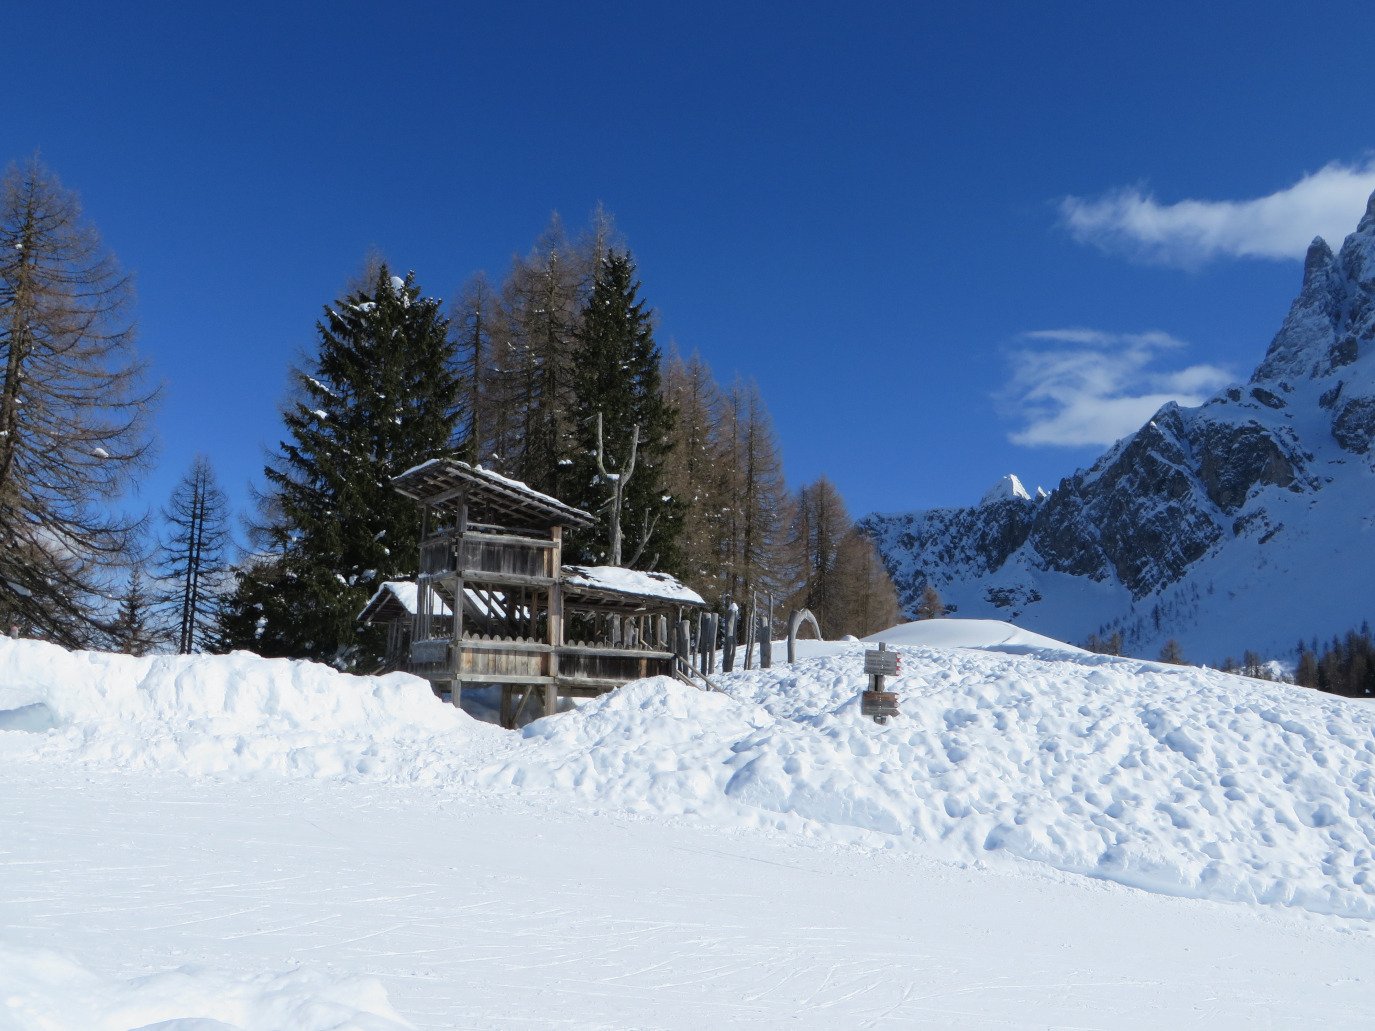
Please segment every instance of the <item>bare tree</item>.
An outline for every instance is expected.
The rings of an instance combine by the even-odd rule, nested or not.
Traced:
[[[146,417],[155,393],[144,388],[144,367],[133,351],[132,284],[83,217],[78,198],[35,158],[7,171],[0,189],[0,386],[0,617],[6,624],[71,645],[89,643],[108,627],[106,602],[112,593],[110,578],[124,559],[138,522],[113,511],[108,503],[119,496],[149,453]]]
[[[944,604],[939,594],[933,585],[928,584],[924,587],[921,599],[916,610],[916,617],[921,620],[939,618],[944,617],[946,610]]]
[[[176,487],[163,514],[168,531],[159,548],[159,573],[163,586],[160,598],[171,629],[175,631],[177,651],[182,654],[206,650],[213,627],[215,595],[226,575],[229,538],[226,514],[226,498],[218,486],[208,459],[197,455],[191,468]]]
[[[633,427],[628,457],[618,471],[612,472],[607,468],[603,434],[602,414],[598,412],[596,422],[596,464],[601,476],[610,486],[612,494],[608,502],[610,521],[610,565],[618,567],[622,565],[622,514],[626,488],[634,472],[638,453],[640,428],[637,424]],[[646,526],[639,548],[631,561],[632,565],[638,559],[653,532],[654,527],[651,523]]]

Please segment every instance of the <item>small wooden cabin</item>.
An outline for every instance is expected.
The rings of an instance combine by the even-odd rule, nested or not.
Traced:
[[[430,680],[438,693],[448,690],[457,705],[464,685],[499,685],[502,689],[502,722],[511,726],[532,697],[540,701],[545,715],[556,711],[558,697],[593,697],[637,678],[675,674],[674,633],[688,611],[705,607],[702,598],[669,575],[606,567],[563,566],[562,541],[565,527],[591,526],[593,517],[519,482],[459,461],[439,459],[422,464],[393,479],[395,489],[418,502],[422,527],[418,579],[413,591],[379,591],[360,618],[390,624],[399,649],[409,620],[408,670]]]

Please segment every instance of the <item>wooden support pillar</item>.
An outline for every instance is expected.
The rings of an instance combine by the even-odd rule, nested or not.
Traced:
[[[563,627],[564,616],[561,579],[562,526],[555,526],[550,530],[554,547],[550,551],[552,584],[549,589],[547,612],[547,636],[551,649],[548,655],[548,675],[551,679],[544,692],[544,716],[551,716],[557,712],[558,696],[556,680],[559,674],[559,659],[557,649],[564,644]]]

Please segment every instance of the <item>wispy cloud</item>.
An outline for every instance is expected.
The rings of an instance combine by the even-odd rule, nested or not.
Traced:
[[[1166,204],[1139,188],[1125,188],[1097,198],[1067,197],[1060,204],[1063,222],[1076,240],[1147,261],[1189,267],[1223,256],[1275,259],[1301,259],[1314,236],[1321,235],[1335,246],[1355,227],[1375,186],[1375,155],[1358,164],[1331,163],[1286,188],[1266,196],[1244,200],[1184,200]]]
[[[1008,436],[1012,443],[1025,446],[1072,446],[1107,445],[1140,428],[1160,406],[1172,400],[1187,406],[1200,404],[1209,394],[1233,380],[1229,371],[1209,363],[1163,369],[1164,358],[1188,348],[1184,342],[1162,331],[1129,334],[1111,333],[1082,328],[1039,330],[1022,334],[1012,354],[1012,376],[1001,397],[1010,412],[1024,427]]]

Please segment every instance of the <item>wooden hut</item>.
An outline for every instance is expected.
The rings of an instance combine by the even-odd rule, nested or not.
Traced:
[[[562,566],[562,540],[565,527],[591,526],[592,516],[507,477],[454,460],[432,460],[393,479],[395,489],[419,503],[422,529],[414,611],[403,613],[404,605],[390,609],[395,620],[411,620],[408,670],[429,679],[438,692],[449,690],[456,705],[465,684],[499,685],[502,689],[502,720],[509,726],[532,699],[538,699],[545,714],[556,712],[558,696],[593,697],[639,677],[675,673],[673,633],[687,610],[704,608],[703,599],[670,576],[608,567]]]

